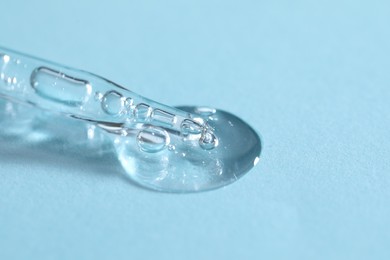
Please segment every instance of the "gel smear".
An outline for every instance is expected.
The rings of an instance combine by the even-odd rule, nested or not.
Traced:
[[[259,137],[255,131],[241,119],[227,112],[213,109],[212,121],[209,114],[199,114],[202,118],[209,121],[209,125],[214,129],[214,133],[218,138],[218,146],[211,150],[200,148],[197,141],[183,141],[183,137],[179,136],[173,136],[170,141],[173,149],[166,149],[162,150],[157,153],[146,153],[141,149],[133,149],[136,144],[132,138],[122,137],[117,137],[115,144],[119,159],[123,167],[130,178],[138,183],[151,189],[169,192],[193,192],[214,189],[227,185],[237,180],[257,164],[261,150],[261,142]],[[196,114],[199,110],[199,107],[187,106],[179,108],[190,113]]]

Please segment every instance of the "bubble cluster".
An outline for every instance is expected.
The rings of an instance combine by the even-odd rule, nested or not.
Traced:
[[[137,123],[145,125],[137,134],[138,146],[142,152],[146,152],[155,153],[164,150],[169,144],[174,131],[169,132],[166,130],[174,130],[179,118],[174,114],[159,108],[154,108],[148,104],[142,102],[135,105],[133,97],[126,97],[117,91],[111,90],[104,94],[96,93],[94,99],[101,103],[101,107],[104,112],[111,116],[126,116],[133,124]],[[198,140],[199,148],[206,150],[210,150],[214,148],[218,145],[218,139],[207,125],[207,121],[200,117],[193,117],[183,118],[179,126],[179,131],[178,136],[182,136],[181,142],[189,142]],[[209,116],[215,113],[215,109],[209,108],[199,108],[199,112],[201,116]]]

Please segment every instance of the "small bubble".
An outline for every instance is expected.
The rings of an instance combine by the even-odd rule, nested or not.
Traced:
[[[194,120],[190,119],[186,119],[182,122],[181,127],[181,134],[184,136],[193,135],[197,135],[201,133],[203,129],[203,125],[200,123]]]
[[[72,107],[79,107],[83,105],[89,97],[91,95],[92,87],[89,82],[83,79],[74,77],[73,75],[68,75],[58,70],[47,67],[42,66],[33,70],[30,77],[30,84],[34,91],[43,98],[47,100],[53,101],[65,105]]]
[[[141,150],[142,151],[150,153],[154,153],[158,152],[162,150],[169,144],[170,140],[170,138],[167,132],[163,129],[156,127],[149,127],[139,132],[138,136],[137,134],[137,139],[138,145]]]
[[[169,151],[175,151],[176,147],[173,145],[169,145],[168,148]]]
[[[107,114],[112,115],[118,115],[122,113],[124,109],[125,104],[123,96],[119,93],[115,91],[110,91],[106,93],[105,93],[102,99],[102,108]]]
[[[210,150],[216,147],[216,145],[217,147],[219,142],[217,137],[211,132],[209,131],[205,131],[202,135],[200,139],[199,140],[199,144],[202,148],[206,150]]]
[[[127,129],[121,129],[120,131],[120,135],[123,136],[127,136],[128,134],[128,133]]]
[[[102,100],[103,96],[104,95],[100,92],[96,92],[94,96],[95,100],[100,101]]]
[[[145,122],[151,115],[152,111],[152,109],[149,105],[142,103],[136,106],[134,110],[134,116],[137,120],[141,122]]]
[[[126,98],[125,103],[125,108],[127,112],[127,114],[132,115],[133,109],[133,103],[134,103],[133,99],[129,97],[130,98]]]
[[[176,122],[177,119],[175,115],[166,111],[159,109],[155,109],[152,111],[151,118],[154,123],[161,125],[161,124],[165,126],[173,126]]]

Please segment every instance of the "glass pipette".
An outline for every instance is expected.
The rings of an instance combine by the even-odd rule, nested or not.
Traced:
[[[32,105],[37,108],[81,120],[97,126],[105,131],[112,140],[118,154],[118,158],[126,172],[132,179],[147,187],[160,190],[181,192],[211,189],[225,185],[239,178],[258,162],[261,146],[259,136],[242,120],[226,112],[206,107],[186,107],[178,108],[167,106],[141,96],[111,81],[91,73],[71,68],[8,49],[0,47],[0,95],[6,99]]]

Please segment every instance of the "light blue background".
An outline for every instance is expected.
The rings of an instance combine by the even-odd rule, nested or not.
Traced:
[[[390,32],[390,6],[388,1],[107,1],[14,1],[2,1],[0,45],[100,74],[146,96],[171,105],[193,104],[210,105],[227,110],[242,117],[261,133],[264,147],[260,163],[241,180],[225,188],[205,193],[182,195],[152,192],[132,185],[115,173],[98,174],[89,166],[70,167],[68,162],[54,156],[41,157],[0,154],[0,259],[174,259],[366,259],[390,259]]]

